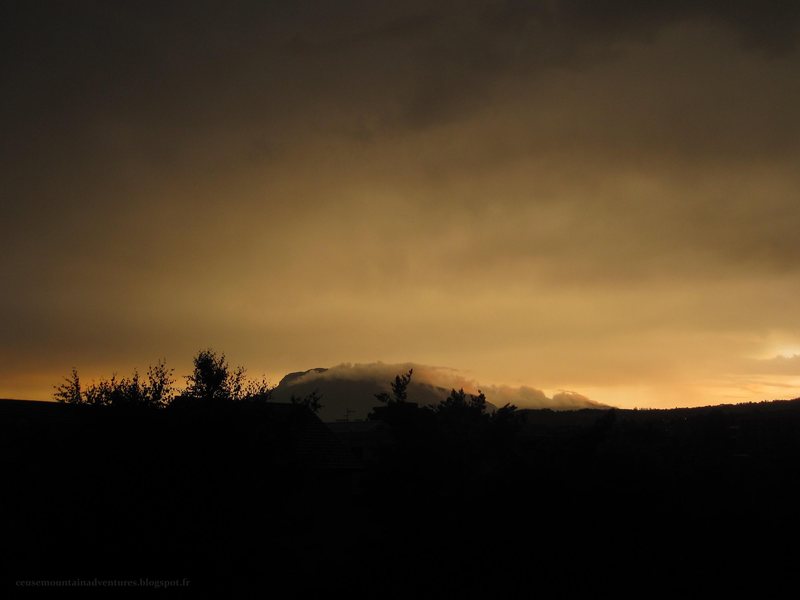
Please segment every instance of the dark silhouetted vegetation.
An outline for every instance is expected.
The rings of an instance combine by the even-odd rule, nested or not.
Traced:
[[[472,415],[478,418],[485,416],[486,412],[486,397],[480,390],[478,395],[466,394],[462,388],[458,391],[453,389],[448,397],[437,406],[433,408],[437,414],[445,416],[449,414],[454,415]]]
[[[384,404],[401,403],[405,402],[407,399],[407,389],[411,381],[413,373],[413,369],[409,369],[407,373],[398,375],[394,378],[396,379],[390,383],[392,393],[382,392],[375,394],[375,398]]]
[[[82,389],[77,369],[73,369],[70,377],[64,378],[64,382],[55,388],[54,399],[60,402],[98,406],[115,406],[161,408],[171,403],[175,393],[173,371],[167,368],[163,359],[148,368],[146,379],[142,380],[136,370],[130,378],[118,378],[115,374],[109,379],[103,379]]]
[[[187,387],[177,398],[178,402],[190,401],[210,403],[222,401],[269,401],[273,390],[265,379],[257,380],[248,380],[246,376],[246,369],[240,365],[231,369],[224,354],[218,354],[212,349],[200,350],[193,360],[194,368],[192,373],[186,377]]]
[[[212,349],[205,349],[198,352],[193,361],[193,372],[185,376],[186,388],[180,391],[175,387],[174,369],[168,369],[163,359],[148,368],[146,380],[142,380],[136,370],[130,378],[119,378],[115,375],[83,388],[77,370],[73,369],[69,377],[65,377],[63,383],[55,387],[54,398],[58,402],[99,406],[116,406],[162,408],[172,405],[181,406],[233,401],[257,401],[266,402],[271,399],[273,389],[265,378],[253,380],[246,378],[246,370],[243,366],[230,367],[224,354],[218,354]],[[313,394],[298,401],[316,412],[321,407],[319,394]]]
[[[7,493],[0,496],[5,570],[16,579],[74,577],[140,577],[189,578],[196,591],[227,598],[269,594],[291,597],[567,597],[674,594],[679,597],[713,597],[732,593],[771,598],[774,583],[795,570],[800,529],[800,400],[674,410],[585,409],[574,411],[528,410],[507,406],[492,411],[486,397],[455,390],[436,407],[419,407],[408,388],[413,372],[397,376],[367,421],[324,424],[313,413],[319,394],[281,405],[269,401],[269,385],[247,381],[243,368],[230,368],[224,356],[208,350],[198,353],[184,391],[174,393],[171,373],[161,361],[142,378],[113,378],[84,388],[75,372],[56,390],[60,403],[0,401],[0,456]]]
[[[323,406],[321,402],[322,396],[318,390],[314,390],[306,395],[301,397],[295,395],[291,395],[290,400],[292,404],[305,406],[307,408],[311,410],[316,414]]]

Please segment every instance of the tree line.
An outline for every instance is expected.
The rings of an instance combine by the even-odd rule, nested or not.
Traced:
[[[193,357],[193,371],[185,377],[186,384],[183,389],[178,388],[173,369],[167,367],[164,358],[149,367],[144,378],[135,370],[132,376],[119,378],[115,375],[84,386],[76,369],[59,385],[54,386],[54,399],[59,402],[73,404],[151,408],[156,409],[193,403],[212,404],[223,402],[266,402],[271,399],[274,389],[265,378],[251,379],[247,377],[245,368],[241,366],[231,367],[224,353],[219,354],[212,349],[202,349]],[[320,393],[315,391],[304,397],[291,396],[291,403],[306,405],[316,413],[322,406]]]
[[[130,377],[112,376],[84,386],[76,369],[54,388],[54,400],[64,403],[97,406],[135,407],[156,409],[193,404],[213,404],[223,402],[269,402],[275,389],[265,378],[249,379],[245,368],[241,366],[232,367],[224,354],[209,348],[201,350],[193,357],[193,372],[185,376],[186,384],[183,389],[178,388],[173,368],[168,368],[163,358],[147,368],[146,376],[141,376],[136,369]],[[413,374],[413,368],[405,373],[397,375],[390,385],[391,392],[376,393],[375,397],[382,405],[369,414],[371,419],[396,420],[397,415],[420,411],[445,417],[481,419],[490,417],[486,396],[480,391],[475,395],[452,389],[448,397],[435,406],[421,408],[408,400],[408,390]],[[316,413],[322,408],[321,394],[315,390],[303,397],[292,395],[290,401],[307,407]],[[507,417],[517,410],[515,406],[506,404],[491,416],[497,420]]]

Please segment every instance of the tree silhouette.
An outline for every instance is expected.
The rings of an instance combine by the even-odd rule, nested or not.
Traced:
[[[375,398],[386,404],[399,403],[403,403],[407,401],[407,389],[413,374],[413,369],[409,369],[407,373],[396,376],[394,381],[390,383],[392,392],[391,396],[386,392],[375,394]]]
[[[141,406],[146,405],[146,401],[143,388],[139,378],[138,372],[134,371],[133,376],[128,378],[117,379],[115,374],[109,381],[101,380],[99,384],[93,385],[86,390],[87,404],[103,406]]]
[[[321,402],[322,395],[315,389],[304,397],[300,397],[293,394],[290,399],[291,403],[297,405],[302,405],[317,413],[323,406]]]
[[[512,420],[517,414],[517,408],[514,404],[506,403],[505,405],[497,409],[492,416],[493,422],[506,422]]]
[[[54,400],[64,403],[77,404],[83,403],[83,398],[80,380],[77,370],[73,368],[69,377],[63,377],[64,383],[54,387]]]
[[[218,354],[211,348],[199,351],[193,360],[194,369],[192,373],[186,376],[187,386],[182,395],[186,397],[201,401],[211,401],[237,399],[241,396],[241,392],[244,385],[244,376],[245,372],[243,367],[237,367],[235,371],[231,371],[224,354]]]
[[[174,397],[175,389],[174,369],[167,369],[165,359],[159,359],[155,365],[151,365],[148,369],[147,376],[148,380],[145,386],[145,395],[148,400],[149,405],[155,407],[164,407],[170,404]]]
[[[226,400],[267,402],[272,398],[273,389],[265,378],[258,380],[247,380],[245,367],[230,368],[224,354],[217,354],[213,349],[206,349],[198,352],[193,360],[194,368],[190,375],[186,376],[187,386],[176,398],[177,389],[175,385],[174,370],[167,367],[164,358],[149,366],[145,379],[135,370],[132,376],[119,378],[115,374],[109,379],[103,379],[88,386],[82,386],[77,370],[73,368],[69,377],[65,377],[62,384],[54,387],[54,399],[62,403],[83,404],[97,406],[116,406],[162,408],[173,404],[175,400],[210,401]],[[313,410],[319,410],[319,395],[314,395],[302,400]]]
[[[206,402],[225,401],[259,401],[266,402],[271,399],[274,388],[270,386],[267,380],[263,378],[259,380],[248,380],[246,376],[246,370],[242,365],[232,369],[229,365],[224,353],[218,354],[212,349],[206,349],[198,352],[193,360],[194,366],[193,372],[185,377],[188,385],[180,397]]]
[[[466,394],[462,388],[458,391],[452,388],[449,396],[435,407],[433,410],[439,414],[469,414],[475,416],[484,416],[486,409],[486,397],[480,389],[478,395]]]
[[[244,387],[241,400],[267,402],[271,399],[274,389],[265,378],[257,380],[248,381]]]
[[[149,366],[146,383],[142,381],[136,370],[131,377],[117,378],[116,374],[109,379],[103,379],[86,387],[82,388],[77,370],[73,368],[70,377],[64,378],[64,383],[55,387],[54,399],[60,402],[98,406],[116,406],[161,408],[172,402],[174,390],[173,370],[166,367],[165,361],[161,359],[156,364]]]

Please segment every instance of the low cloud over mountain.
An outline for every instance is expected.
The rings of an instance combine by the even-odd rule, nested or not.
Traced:
[[[408,390],[408,399],[421,405],[435,404],[446,398],[451,389],[463,389],[469,393],[477,394],[480,389],[493,406],[501,406],[507,403],[513,404],[521,408],[549,408],[557,410],[567,410],[603,406],[575,392],[561,391],[549,398],[543,391],[527,386],[518,387],[489,385],[483,386],[452,369],[410,363],[400,364],[387,364],[378,362],[363,364],[342,364],[329,368],[319,368],[287,374],[275,389],[274,398],[278,401],[289,401],[292,395],[302,397],[316,390],[322,395],[321,418],[326,421],[341,419],[363,419],[378,402],[375,398],[375,394],[382,391],[390,391],[390,383],[396,375],[414,369],[413,378]]]

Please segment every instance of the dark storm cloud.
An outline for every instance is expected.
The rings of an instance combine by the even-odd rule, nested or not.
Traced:
[[[215,154],[238,151],[256,158],[275,157],[285,143],[324,131],[350,134],[360,139],[440,125],[496,103],[497,85],[505,79],[537,82],[543,70],[555,67],[579,68],[607,58],[611,47],[684,21],[703,20],[732,28],[759,48],[791,46],[800,11],[793,3],[735,2],[498,2],[377,4],[363,2],[331,3],[201,2],[114,4],[97,2],[57,3],[6,3],[2,28],[4,46],[2,124],[8,134],[2,156],[18,172],[34,178],[39,164],[68,170],[91,169],[119,153],[140,155],[169,169],[186,162],[186,151],[223,132],[250,131],[250,141],[238,141],[239,150],[222,147]]]
[[[539,2],[481,2],[461,3],[434,12],[423,21],[430,36],[417,50],[416,94],[408,105],[404,125],[424,127],[458,115],[459,110],[473,108],[489,101],[486,95],[487,86],[505,75],[535,79],[541,70],[551,68],[579,68],[613,56],[620,44],[652,40],[664,28],[689,23],[707,24],[733,30],[745,46],[760,53],[780,54],[795,48],[800,18],[800,6],[787,2],[722,1],[693,2],[555,0]]]
[[[401,7],[387,3],[267,2],[182,2],[125,4],[96,2],[56,3],[6,2],[3,22],[4,114],[15,113],[9,124],[34,121],[57,135],[59,126],[79,125],[70,119],[95,113],[120,111],[164,122],[174,119],[203,128],[203,112],[216,110],[215,120],[236,117],[225,110],[239,108],[269,112],[271,99],[290,94],[292,86],[313,89],[308,78],[324,81],[329,70],[339,79],[345,94],[350,83],[389,86],[392,92],[411,84],[413,93],[405,110],[425,123],[447,114],[445,106],[465,102],[505,71],[537,69],[572,59],[575,65],[598,59],[603,45],[654,33],[676,23],[702,19],[735,29],[743,38],[761,48],[789,48],[795,40],[800,11],[796,4],[784,2],[591,2],[587,1],[487,2],[408,3]],[[354,60],[353,53],[367,55]]]
[[[566,0],[554,3],[556,16],[589,29],[610,32],[648,32],[678,21],[687,21],[705,19],[717,21],[734,28],[742,35],[745,42],[769,51],[782,50],[794,45],[800,16],[800,7],[795,3],[778,0],[757,1],[749,0],[707,0],[703,1],[681,0],[666,2],[655,0]]]
[[[797,36],[800,6],[789,2],[589,1],[363,2],[4,2],[0,18],[0,128],[2,250],[0,272],[8,293],[0,296],[0,350],[8,363],[0,382],[85,361],[93,368],[124,368],[173,351],[187,360],[194,346],[222,343],[258,371],[256,360],[283,371],[350,360],[449,364],[474,371],[482,381],[557,388],[679,380],[707,353],[750,353],[773,329],[791,340],[798,325],[788,303],[800,258],[797,248],[800,134]],[[659,353],[640,355],[641,344],[659,345]]]

